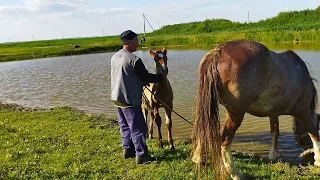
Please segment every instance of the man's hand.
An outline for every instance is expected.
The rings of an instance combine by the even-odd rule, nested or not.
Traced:
[[[154,56],[154,61],[158,62],[161,58],[157,55]]]

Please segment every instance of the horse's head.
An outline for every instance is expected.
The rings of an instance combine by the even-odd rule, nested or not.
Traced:
[[[307,131],[303,129],[303,125],[301,125],[301,121],[295,118],[294,119],[293,124],[293,128],[296,142],[298,146],[303,148],[306,149],[312,148],[312,142],[308,132]],[[319,131],[320,114],[318,114],[316,113],[312,120],[312,122]]]
[[[167,51],[164,47],[162,51],[157,51],[155,52],[151,50],[149,50],[149,52],[153,59],[154,59],[155,65],[156,74],[162,74],[166,75],[168,74],[167,59],[168,61],[167,55]]]

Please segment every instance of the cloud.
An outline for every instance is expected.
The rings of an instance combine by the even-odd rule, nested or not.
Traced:
[[[12,6],[0,6],[0,15],[14,14],[17,13],[24,11],[28,10],[27,9],[25,6],[21,6],[16,5]]]
[[[7,20],[0,20],[0,24],[4,24],[10,22]]]
[[[16,37],[20,40],[30,40],[30,34],[34,34],[40,39],[60,37],[61,29],[63,29],[66,37],[90,36],[99,34],[100,36],[101,27],[105,28],[107,34],[116,34],[125,29],[132,29],[138,32],[143,32],[143,22],[142,13],[145,13],[153,27],[156,29],[158,24],[164,25],[188,21],[196,20],[197,16],[195,15],[189,16],[193,11],[194,7],[200,8],[206,5],[207,1],[189,2],[191,1],[182,4],[174,3],[166,4],[150,5],[141,6],[133,8],[106,7],[94,8],[88,0],[24,0],[24,3],[20,5],[6,6],[0,6],[0,16],[2,20],[7,20],[7,29],[12,29],[12,31],[4,31],[5,36],[3,37],[10,36],[14,41],[14,37]],[[24,29],[24,34],[20,33],[21,29]],[[147,26],[147,31],[151,30],[149,26]]]
[[[32,20],[46,18],[44,17],[50,18],[57,17],[55,18],[69,17],[73,16],[76,17],[83,16],[108,15],[124,15],[130,13],[135,13],[134,9],[124,8],[91,8],[87,5],[91,2],[87,0],[25,0],[23,5],[4,6],[0,6],[0,15],[5,16],[15,17],[24,18],[32,18]]]
[[[63,7],[68,8],[77,9],[80,7],[88,6],[89,2],[88,0],[25,0],[25,6],[30,9],[50,8],[55,7]]]
[[[9,15],[22,14],[27,14],[42,13],[46,12],[47,13],[68,12],[73,11],[77,11],[82,9],[86,9],[88,7],[89,1],[87,0],[25,0],[23,5],[22,5],[0,6],[0,15],[6,15],[11,14]]]

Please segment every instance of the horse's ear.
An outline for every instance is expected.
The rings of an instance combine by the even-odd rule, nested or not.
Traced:
[[[152,57],[153,57],[157,54],[155,52],[150,49],[149,52]]]
[[[165,47],[162,49],[162,54],[165,54],[166,56],[167,52],[167,51]]]

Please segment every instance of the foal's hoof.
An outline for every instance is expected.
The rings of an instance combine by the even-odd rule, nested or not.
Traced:
[[[175,148],[176,147],[172,146],[171,145],[170,150],[175,150]]]
[[[151,136],[149,136],[149,140],[152,140],[154,138]]]

